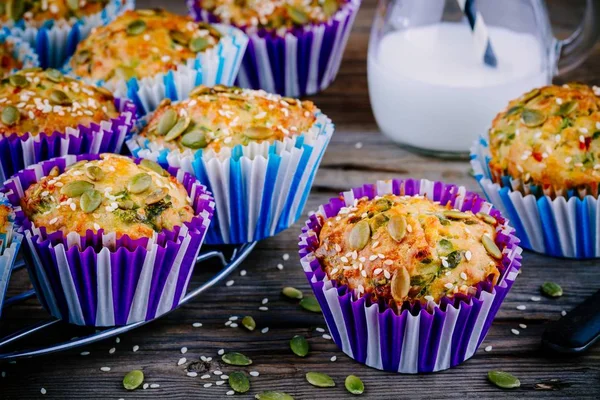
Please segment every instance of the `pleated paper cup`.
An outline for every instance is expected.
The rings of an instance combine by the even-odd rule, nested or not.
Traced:
[[[205,51],[198,53],[196,57],[190,59],[176,69],[150,77],[140,79],[132,78],[128,81],[108,82],[98,80],[84,79],[86,82],[104,87],[113,92],[115,96],[129,98],[136,105],[139,115],[144,115],[155,110],[160,102],[166,98],[176,101],[186,99],[193,88],[201,84],[208,86],[213,86],[219,84],[229,86],[233,84],[238,73],[240,66],[248,41],[247,37],[240,29],[220,24],[212,24],[223,35],[217,45]],[[68,60],[64,65],[63,72],[68,75],[75,76]]]
[[[289,97],[298,97],[314,94],[327,88],[337,75],[352,26],[360,5],[360,0],[348,0],[329,21],[319,24],[309,24],[300,28],[290,29],[282,35],[272,31],[244,28],[249,38],[248,47],[238,77],[237,85],[246,88],[259,89]],[[186,0],[192,17],[198,21],[211,22],[218,21],[218,18],[199,6],[202,0]]]
[[[40,63],[43,68],[59,68],[64,64],[65,60],[73,54],[78,43],[89,35],[93,28],[110,22],[125,10],[134,8],[134,0],[111,0],[101,12],[84,17],[74,23],[63,20],[59,21],[53,20],[48,20],[39,27],[29,25],[23,20],[16,22],[10,21],[7,27],[13,35],[20,37],[30,44],[38,54]]]
[[[2,313],[3,303],[14,263],[18,254],[23,239],[23,235],[14,231],[13,227],[14,221],[14,214],[8,217],[8,223],[4,227],[5,233],[0,233],[0,318]],[[9,206],[12,210],[12,205],[4,195],[0,192],[0,205]]]
[[[115,234],[101,230],[96,233],[89,231],[84,235],[59,232],[49,233],[42,227],[37,227],[28,220],[18,205],[26,189],[49,173],[55,165],[62,173],[66,167],[82,160],[98,160],[98,155],[82,155],[57,158],[37,164],[19,172],[5,184],[2,190],[15,207],[17,223],[21,225],[24,233],[27,251],[25,255],[31,280],[41,303],[53,316],[77,325],[100,326],[113,326],[151,320],[177,307],[184,296],[200,250],[214,211],[214,202],[209,192],[192,175],[172,167],[168,171],[181,182],[191,198],[195,216],[190,222],[170,230],[163,230],[150,238],[131,239],[126,235],[117,239]]]
[[[521,249],[511,227],[498,211],[474,193],[468,192],[465,188],[438,182],[408,179],[404,180],[378,181],[375,185],[365,185],[343,193],[321,207],[307,222],[300,237],[299,247],[302,266],[321,307],[331,335],[342,351],[355,360],[371,367],[391,372],[416,373],[440,371],[455,366],[472,357],[485,337],[501,304],[517,276],[521,266]],[[342,207],[351,206],[355,200],[365,196],[370,199],[389,193],[397,195],[421,195],[444,204],[450,203],[453,207],[463,211],[481,212],[491,215],[498,221],[496,243],[503,253],[498,283],[494,285],[488,280],[479,283],[475,296],[457,295],[452,299],[445,297],[438,303],[431,301],[426,305],[405,303],[400,310],[392,309],[387,305],[371,302],[368,295],[361,297],[358,293],[329,279],[315,253],[319,245],[318,237],[325,219],[336,216]]]
[[[2,28],[0,31],[0,43],[8,43],[12,48],[12,54],[13,58],[21,62],[23,69],[38,67],[40,66],[39,59],[37,55],[29,44],[29,43],[16,36],[11,36],[10,30],[6,28]]]

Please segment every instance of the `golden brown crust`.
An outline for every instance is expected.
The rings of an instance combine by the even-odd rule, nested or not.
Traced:
[[[12,213],[12,209],[6,205],[4,204],[0,204],[0,234],[6,234],[8,230],[12,225],[12,224],[9,219],[9,218]],[[2,248],[1,244],[0,246],[0,250]]]
[[[26,0],[0,0],[0,20],[3,22],[15,22],[23,19],[28,25],[38,27],[48,20],[55,20],[74,21],[82,18],[102,11],[110,0]]]

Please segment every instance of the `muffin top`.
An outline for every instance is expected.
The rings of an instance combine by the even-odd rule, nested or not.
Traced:
[[[527,184],[539,185],[545,189],[553,189],[558,193],[566,189],[597,187],[600,177],[600,99],[592,88],[582,84],[572,83],[564,86],[548,86],[533,90],[510,102],[507,108],[496,116],[489,131],[491,156],[490,167],[496,177],[507,175],[521,180]]]
[[[191,18],[173,14],[163,10],[133,10],[127,11],[107,25],[95,29],[86,39],[79,43],[70,63],[74,74],[95,80],[114,81],[148,77],[175,69],[198,54],[215,46],[221,38],[220,32],[209,24],[194,22]]]
[[[75,20],[100,12],[108,4],[109,0],[12,0],[0,0],[0,18],[3,22],[24,20],[28,24],[39,27],[47,20],[64,20],[68,21]]]
[[[197,0],[200,7],[208,11],[219,18],[222,22],[240,27],[252,27],[268,29],[290,28],[327,22],[347,1],[343,0],[228,0]]]
[[[315,253],[329,278],[362,294],[370,294],[374,301],[394,302],[399,305],[406,301],[438,301],[445,296],[452,297],[457,293],[476,294],[476,285],[490,277],[495,285],[500,273],[498,268],[503,255],[495,243],[497,221],[489,215],[454,210],[420,196],[406,196],[386,195],[369,200],[365,197],[355,201],[354,206],[342,208],[338,215],[325,221],[319,236],[319,246]]]
[[[11,216],[13,211],[8,205],[0,203],[0,235],[6,234],[12,226],[12,220]],[[0,243],[0,248],[1,250],[6,243]]]
[[[27,189],[21,201],[24,214],[38,227],[45,227],[48,233],[59,231],[66,233],[76,232],[83,236],[88,229],[96,232],[102,228],[106,233],[115,232],[118,238],[126,234],[133,239],[152,236],[163,229],[172,229],[192,220],[194,214],[188,194],[183,185],[154,162],[145,159],[138,165],[131,158],[110,154],[102,154],[100,160],[78,162],[69,167],[61,175],[56,167],[48,175]]]
[[[80,81],[68,77],[53,69],[44,70],[33,68],[26,70],[22,70],[0,81],[0,135],[10,135],[14,133],[21,136],[28,132],[36,136],[41,132],[51,133],[55,131],[64,132],[67,127],[75,127],[80,124],[85,126],[118,117],[119,113],[115,107],[113,95],[105,89],[85,84]]]
[[[140,134],[155,143],[171,149],[181,150],[207,148],[218,152],[223,146],[233,147],[239,144],[246,145],[251,142],[274,141],[305,132],[313,125],[316,119],[315,113],[317,109],[312,102],[286,98],[259,90],[250,90],[218,85],[211,88],[200,85],[190,93],[189,99],[172,104],[167,99],[159,106]]]
[[[10,74],[13,69],[22,69],[23,63],[14,57],[14,45],[7,41],[3,41],[5,42],[0,43],[0,78],[3,78]]]

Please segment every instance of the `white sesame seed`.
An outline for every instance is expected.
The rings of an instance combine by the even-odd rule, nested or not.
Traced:
[[[269,299],[268,301],[268,298],[263,298],[261,302],[263,305],[268,303]]]
[[[227,321],[226,321],[224,325],[226,326],[230,326],[232,323],[233,322],[229,320]]]
[[[282,257],[284,261],[285,261],[289,260],[290,256],[288,253],[284,253]]]
[[[511,332],[515,335],[519,335],[520,334],[519,330],[513,328],[512,330],[511,328]]]
[[[153,389],[159,388],[160,386],[159,384],[155,383],[154,384],[150,384],[150,388]]]
[[[204,374],[206,375],[202,375],[200,379],[208,379],[212,376],[209,374]]]
[[[233,285],[234,284],[234,280],[230,280],[226,282],[226,286],[229,287]]]
[[[144,391],[146,389],[150,386],[148,383],[144,383],[142,387],[143,387]]]
[[[47,393],[46,389],[42,387],[40,390],[40,392],[43,396],[44,395]]]
[[[465,253],[465,257],[467,261],[470,261],[472,257],[472,254],[470,250],[467,250]]]
[[[221,379],[227,380],[229,377],[228,375],[224,374],[222,376],[221,374]]]
[[[114,348],[109,349],[109,354],[114,354],[116,352],[116,348],[112,347]]]
[[[427,296],[424,296],[424,299],[428,301],[432,301],[434,300],[433,296],[429,295],[425,295]]]
[[[213,372],[214,375],[218,375],[216,376],[222,375],[222,371],[218,370],[216,370]]]
[[[258,310],[263,311],[268,311],[268,307],[264,306],[260,306],[258,309]]]
[[[361,276],[365,277],[366,279],[367,275],[367,274],[365,270],[362,270],[361,272]]]
[[[228,320],[232,321],[236,321],[240,318],[237,316],[232,316],[228,318],[230,319]]]
[[[320,327],[318,327],[314,329],[316,330],[316,331],[321,333],[325,332],[325,329]]]
[[[55,224],[58,220],[58,218],[56,217],[52,219],[49,221],[50,226],[51,225]]]
[[[223,380],[218,380],[220,381],[217,381],[214,383],[218,386],[220,386],[224,384],[226,382]]]
[[[196,322],[191,325],[195,328],[202,327],[202,323],[198,322]]]
[[[450,282],[447,283],[443,286],[448,289],[452,289],[454,286],[454,284]]]
[[[277,269],[279,270],[283,270],[284,268],[283,264],[279,263],[278,265],[277,263]]]
[[[214,384],[210,383],[207,383],[203,385],[205,387],[203,388],[208,388],[212,386]]]
[[[120,342],[120,337],[116,337],[115,341],[118,345]]]
[[[188,348],[187,347],[183,347],[180,349],[181,353],[182,354],[186,354],[188,350]]]
[[[254,377],[258,377],[260,375],[258,371],[250,371],[249,374]]]
[[[383,271],[382,268],[376,268],[373,273],[373,275],[378,275]]]
[[[358,142],[356,143],[355,144],[355,148],[357,149],[361,149],[363,146],[362,142]]]
[[[219,355],[223,355],[225,351],[223,350],[225,349],[221,349],[216,353]]]
[[[443,266],[443,267],[447,268],[449,267],[449,263],[448,263],[447,259],[443,258],[441,258],[441,262]]]
[[[246,276],[247,272],[245,269],[240,271],[240,276]]]
[[[487,345],[489,346],[486,346],[484,350],[487,352],[490,352],[492,350],[492,346],[491,345]]]
[[[233,328],[237,328],[238,326],[238,324],[236,323],[231,323],[230,327]]]
[[[467,274],[465,272],[461,272],[460,275],[461,279],[466,280],[467,278]]]
[[[561,105],[563,102],[562,98],[556,98],[555,100],[557,105]]]
[[[524,305],[519,305],[515,308],[518,310],[526,310],[526,306]]]
[[[561,313],[562,316],[566,316],[567,314],[568,313],[564,310],[562,310]]]
[[[578,129],[580,133],[586,134],[588,133],[588,129],[584,127],[582,127]]]
[[[537,302],[541,300],[541,297],[537,296],[533,296],[529,299],[532,301]]]
[[[335,355],[331,357],[330,360],[331,362],[335,362],[337,359],[337,355],[336,357]]]
[[[384,270],[384,276],[386,279],[390,279],[391,278],[391,274],[388,270]]]
[[[183,357],[179,359],[177,363],[178,366],[185,364],[187,361],[188,360],[184,357]]]
[[[197,377],[198,373],[197,375],[197,372],[193,372],[193,371],[191,372],[187,372],[187,376],[190,377]]]
[[[523,329],[526,329],[527,327],[527,325],[522,323],[518,325],[520,326],[519,327]]]
[[[323,334],[322,337],[327,340],[331,340],[333,338],[328,334]]]
[[[79,354],[82,356],[86,356],[90,354],[90,352],[88,351],[84,351]]]
[[[138,345],[134,345],[132,349],[133,352],[137,352],[139,350],[139,346]]]
[[[100,370],[104,372],[108,372],[112,369],[109,367],[101,367]]]
[[[229,396],[233,396],[235,394],[234,390],[228,390],[230,391],[226,392],[226,395]]]
[[[265,334],[270,330],[268,329],[270,328],[266,327],[262,329],[261,332],[261,333]]]

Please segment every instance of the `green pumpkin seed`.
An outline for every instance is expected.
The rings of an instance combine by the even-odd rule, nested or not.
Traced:
[[[182,137],[181,141],[181,145],[193,149],[197,149],[207,147],[208,143],[205,133],[199,130],[194,130],[187,133]]]
[[[524,103],[526,103],[532,99],[538,96],[541,92],[540,90],[536,88],[527,93],[522,96],[521,101]]]
[[[317,372],[309,372],[305,375],[307,381],[312,385],[318,387],[334,387],[335,383],[332,378],[328,375],[323,373]]]
[[[288,4],[286,7],[288,15],[295,24],[300,25],[304,25],[308,23],[309,19],[308,14],[301,10],[293,6]]]
[[[134,36],[138,35],[142,33],[146,30],[146,22],[140,19],[138,19],[131,22],[127,25],[126,30],[127,35]]]
[[[308,311],[319,313],[321,312],[321,308],[317,300],[314,296],[307,296],[302,299],[299,304],[303,308]]]
[[[350,375],[346,377],[345,382],[345,386],[346,388],[351,394],[358,395],[362,394],[364,391],[364,385],[361,379],[358,377],[354,375]]]
[[[90,166],[88,167],[87,167],[85,172],[87,177],[93,181],[99,181],[103,179],[105,175],[103,170],[100,167],[96,166]]]
[[[113,98],[113,94],[107,89],[103,87],[97,87],[95,88],[98,93],[104,96],[109,98]]]
[[[370,227],[367,221],[363,220],[355,225],[350,232],[348,237],[348,241],[349,247],[353,250],[362,250],[367,244],[369,240],[370,236]]]
[[[15,75],[10,75],[8,79],[9,79],[10,84],[16,87],[20,87],[21,88],[25,87],[29,85],[29,81],[23,75],[17,74],[13,74]]]
[[[163,11],[159,9],[139,9],[135,11],[141,15],[149,16],[153,16]]]
[[[452,251],[447,257],[448,268],[454,268],[459,265],[462,260],[462,252],[460,251]]]
[[[86,63],[90,60],[91,56],[91,52],[88,50],[82,50],[78,52],[77,52],[74,57],[77,63],[82,64]]]
[[[339,8],[339,6],[337,0],[325,0],[322,6],[324,14],[328,17],[331,17]]]
[[[239,393],[243,393],[247,392],[250,388],[250,383],[248,378],[244,372],[235,371],[230,373],[229,372],[229,377],[228,381],[230,386],[235,392]]]
[[[168,131],[165,137],[165,141],[170,141],[175,139],[181,135],[188,127],[191,121],[190,117],[189,116],[185,116],[178,119],[176,124]]]
[[[171,130],[178,120],[178,116],[176,111],[172,109],[167,109],[162,115],[157,125],[157,133],[160,135],[165,135]]]
[[[6,9],[8,17],[13,20],[16,21],[20,20],[23,16],[25,12],[25,0],[8,0],[8,3]]]
[[[143,383],[144,379],[144,375],[142,371],[138,370],[133,370],[125,375],[123,379],[123,387],[127,390],[134,390],[139,387]]]
[[[59,71],[55,69],[47,69],[45,72],[46,77],[50,80],[57,83],[61,82],[65,79],[64,78],[63,74]]]
[[[134,68],[126,66],[117,66],[115,70],[115,74],[119,79],[127,81],[136,76],[136,72]]]
[[[12,106],[8,106],[3,109],[1,117],[2,123],[8,126],[12,125],[16,123],[20,120],[20,113],[18,109],[16,107]]]
[[[383,212],[388,210],[392,207],[392,202],[390,200],[383,198],[376,200],[374,204],[375,206],[375,210],[379,212]]]
[[[530,109],[524,109],[521,115],[522,123],[528,127],[535,127],[539,126],[545,122],[547,118],[547,115],[538,110]]]
[[[94,189],[94,185],[89,182],[81,180],[76,180],[78,181],[73,181],[68,183],[61,188],[60,193],[72,198],[80,196],[84,193],[90,190]]]
[[[519,112],[523,109],[523,106],[519,106],[514,106],[508,109],[506,113],[505,112],[505,117],[506,117],[510,116]]]
[[[476,215],[477,217],[481,219],[485,222],[491,225],[495,225],[497,224],[497,220],[495,218],[488,214],[480,212],[479,211]]]
[[[193,97],[205,94],[207,94],[211,93],[212,88],[202,85],[196,87],[190,92],[189,97]]]
[[[152,178],[149,174],[145,173],[139,173],[132,177],[128,185],[128,189],[131,193],[135,194],[139,194],[149,189],[152,184]]]
[[[168,194],[168,189],[164,188],[160,188],[154,191],[146,197],[145,202],[146,205],[149,205],[157,203],[165,198]]]
[[[471,214],[453,210],[447,210],[443,212],[443,215],[447,218],[451,219],[458,220],[466,219],[471,217]]]
[[[79,9],[79,0],[67,0],[66,2],[67,6],[70,10],[75,11]]]
[[[541,284],[541,289],[542,293],[550,297],[559,297],[563,295],[563,290],[561,286],[555,283],[551,282],[545,282],[542,286]]]
[[[559,115],[564,117],[568,115],[577,109],[578,105],[576,101],[569,101],[565,103],[564,103],[559,107],[558,114]]]
[[[512,375],[506,372],[500,371],[488,371],[488,377],[489,381],[501,388],[506,389],[516,388],[520,387],[520,383],[519,379]]]
[[[236,352],[229,352],[231,353],[226,353],[222,355],[222,360],[226,363],[231,365],[242,366],[252,365],[252,360],[246,356],[240,353]]]
[[[248,330],[253,332],[256,327],[256,323],[252,316],[245,316],[242,320],[242,325]]]
[[[295,299],[299,300],[303,298],[303,293],[299,290],[293,287],[284,287],[282,290],[282,294],[287,297],[291,299]]]
[[[58,166],[54,166],[50,171],[48,175],[50,177],[56,177],[60,174],[60,170],[59,170]]]
[[[451,252],[453,249],[453,245],[451,241],[446,239],[441,239],[438,243],[439,247],[444,250],[448,252]]]
[[[167,176],[168,174],[159,164],[151,160],[147,159],[143,159],[140,163],[140,166],[142,166],[151,170],[157,173],[162,176]]]
[[[263,392],[262,392],[255,395],[255,399],[260,400],[293,400],[295,399],[291,396],[283,392],[267,391]]]
[[[180,31],[174,30],[169,31],[169,35],[172,41],[180,45],[187,46],[189,42],[190,39],[187,35]]]
[[[67,94],[60,90],[54,89],[50,94],[50,100],[53,104],[60,105],[68,105],[72,104],[72,101]]]
[[[492,239],[487,235],[483,235],[481,240],[484,247],[490,256],[491,256],[496,259],[501,259],[502,257],[502,253],[501,251],[496,244],[493,239]]]
[[[393,239],[398,242],[401,242],[405,236],[406,232],[407,222],[405,216],[394,216],[388,221],[387,228],[388,232]]]
[[[101,205],[103,198],[102,194],[97,190],[88,190],[81,195],[80,202],[80,208],[86,213],[90,213],[94,211]]]
[[[402,266],[396,270],[391,282],[391,288],[390,286],[392,296],[397,303],[401,303],[405,298],[408,294],[410,289],[410,276],[406,268]]]
[[[132,200],[122,200],[118,202],[118,204],[119,208],[125,210],[130,210],[134,208],[135,204]]]
[[[201,52],[205,50],[209,45],[208,39],[204,37],[197,37],[192,39],[189,43],[189,49],[193,52]]]
[[[290,347],[293,353],[300,357],[304,357],[308,354],[309,350],[309,344],[307,341],[303,336],[299,335],[295,335],[290,341]]]
[[[251,126],[243,133],[249,138],[255,140],[261,140],[266,139],[272,136],[274,132],[270,129],[266,127],[260,126]]]
[[[387,223],[389,219],[385,214],[381,213],[380,213],[378,214],[377,214],[369,220],[369,224],[371,232],[374,233],[382,226]]]

